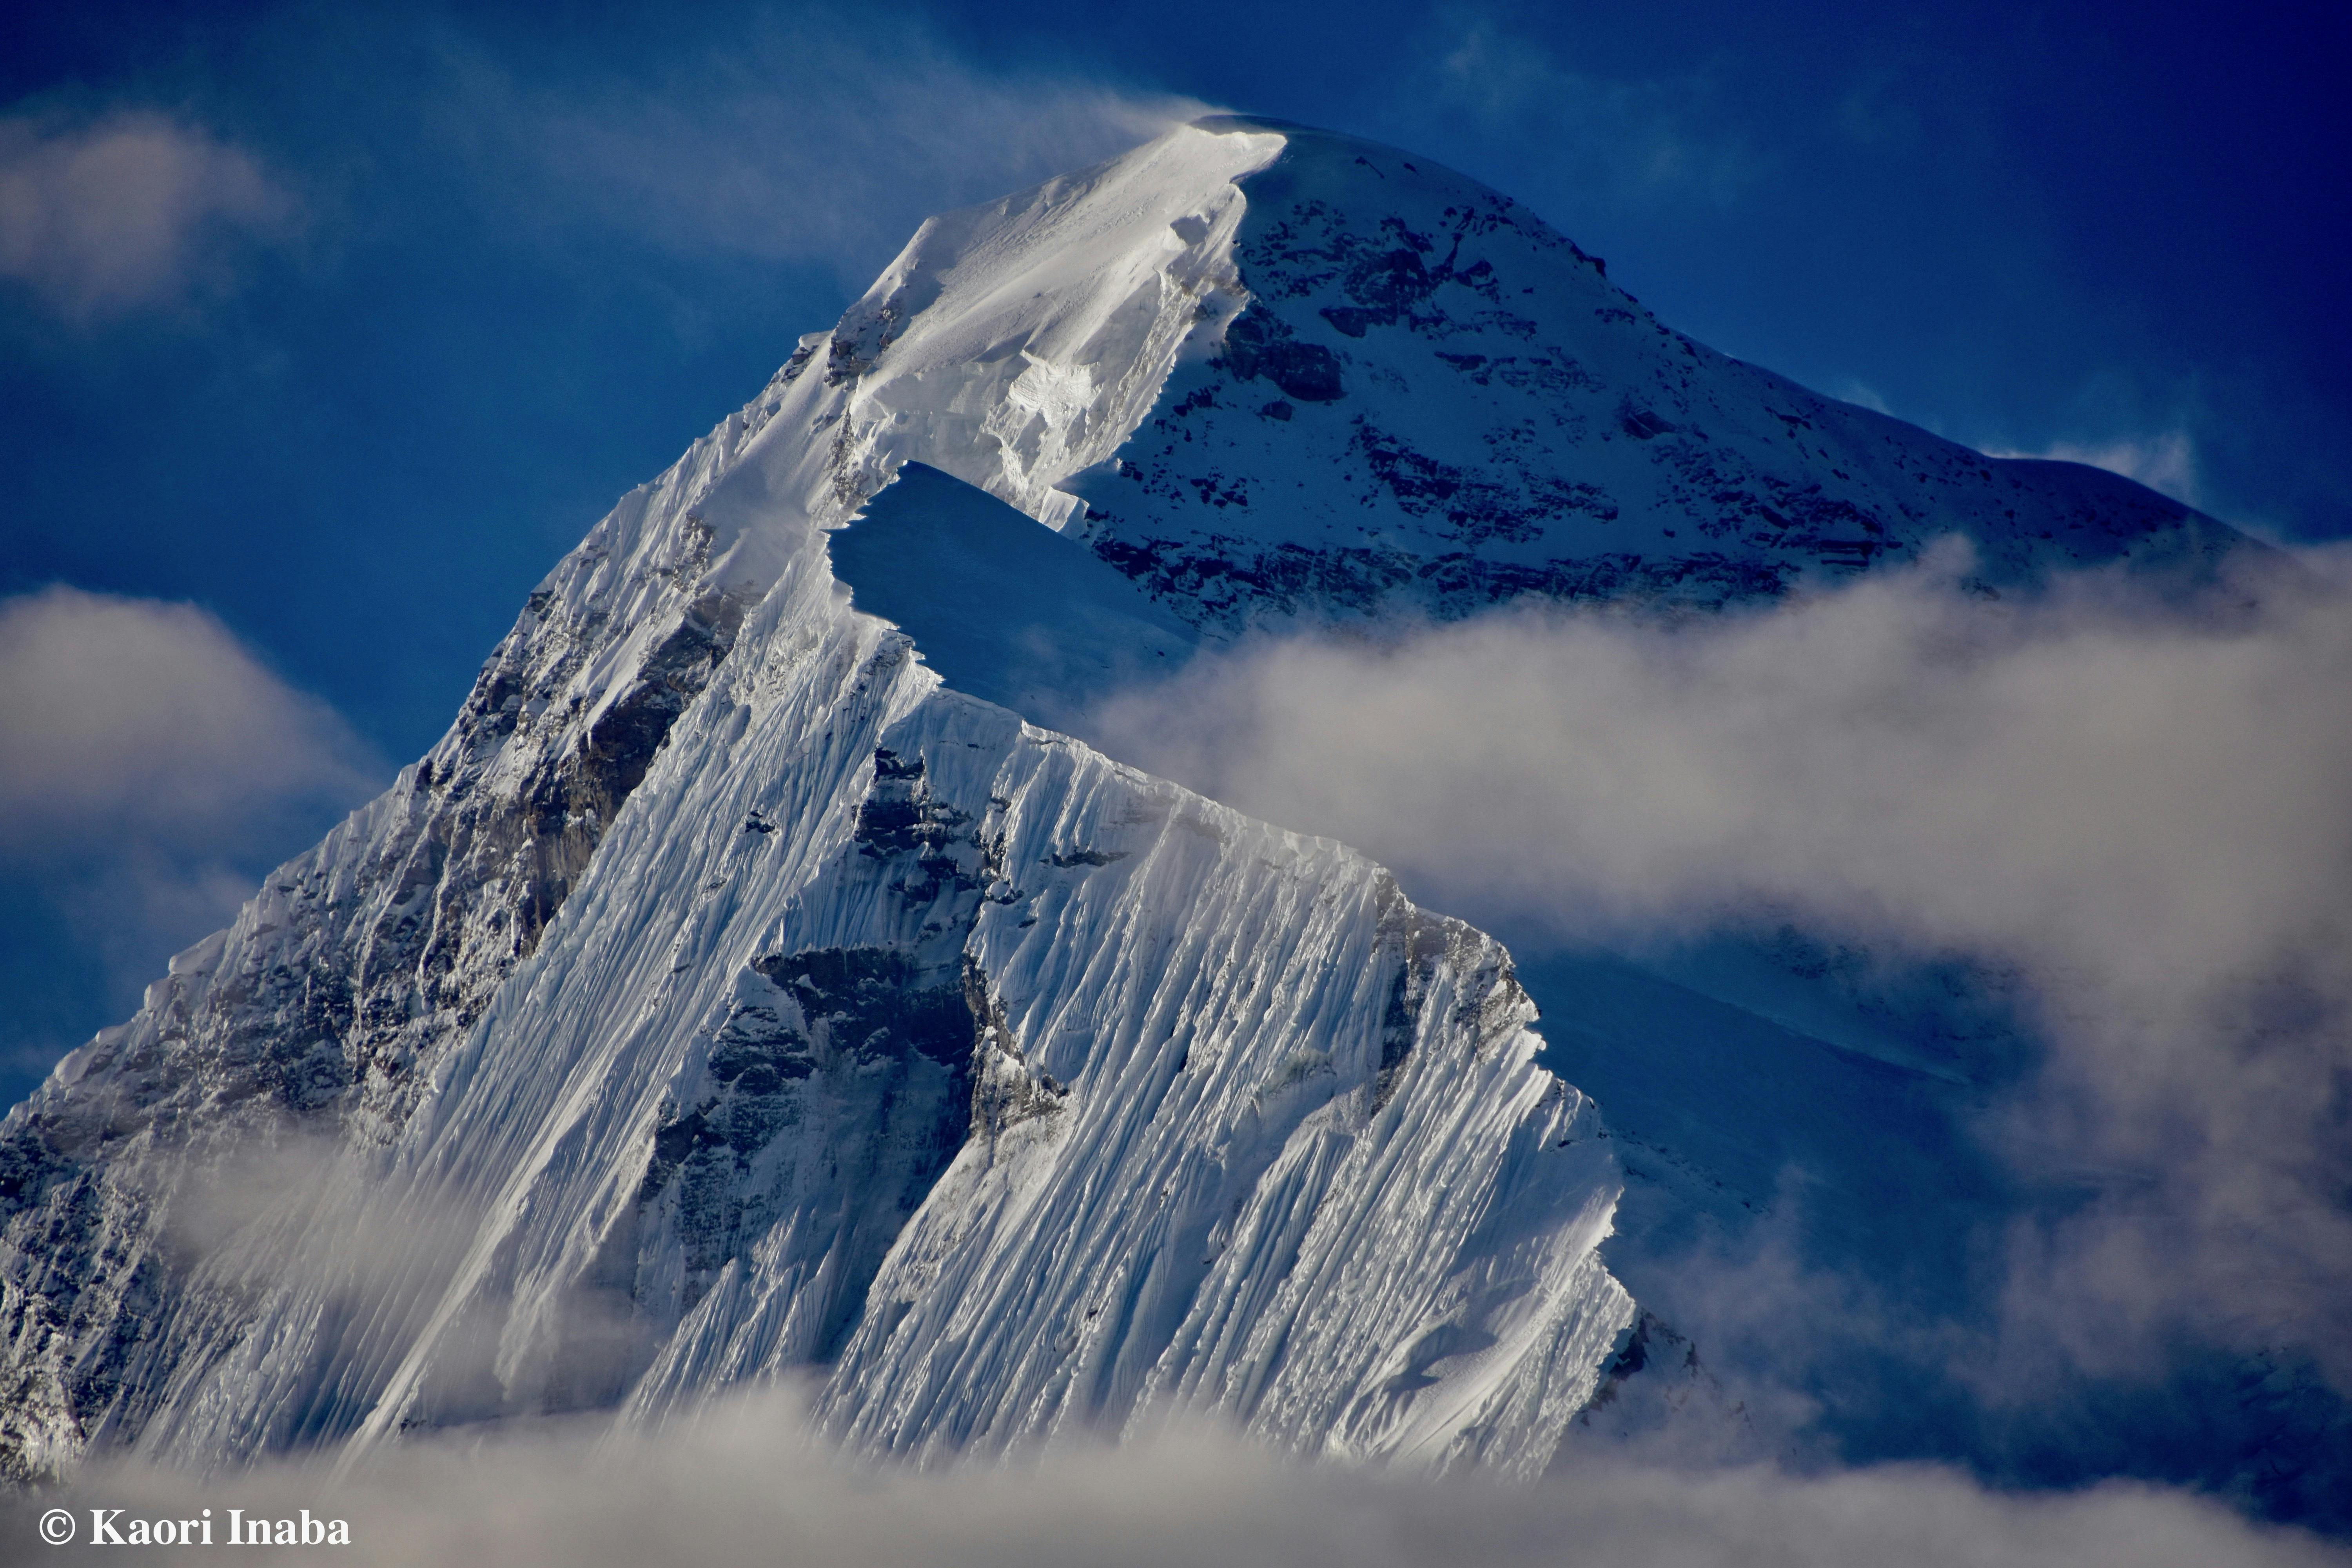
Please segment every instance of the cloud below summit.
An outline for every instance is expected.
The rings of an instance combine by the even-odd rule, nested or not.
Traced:
[[[162,956],[225,922],[252,892],[258,869],[301,845],[337,813],[381,787],[383,766],[329,706],[289,686],[215,616],[194,605],[102,595],[58,586],[0,602],[0,879],[27,888],[101,957],[122,1007],[160,968]]]
[[[414,1442],[331,1479],[321,1468],[278,1465],[207,1484],[124,1465],[94,1468],[66,1495],[85,1531],[90,1505],[121,1507],[129,1517],[188,1517],[205,1507],[270,1518],[310,1512],[349,1521],[355,1564],[494,1560],[520,1568],[786,1562],[1037,1568],[1115,1562],[1144,1567],[1224,1563],[1388,1568],[1422,1564],[1814,1565],[1904,1563],[1937,1568],[2001,1563],[2062,1563],[2137,1568],[2341,1563],[2341,1556],[2305,1534],[2252,1527],[2209,1500],[2120,1484],[2065,1497],[2013,1497],[1988,1491],[1947,1470],[1900,1468],[1801,1479],[1757,1468],[1700,1475],[1592,1460],[1539,1485],[1516,1488],[1299,1464],[1201,1426],[1113,1448],[1080,1441],[1009,1461],[933,1472],[852,1463],[809,1436],[788,1392],[772,1390],[722,1404],[657,1437],[631,1434],[597,1443],[592,1431]],[[0,1531],[27,1540],[47,1496],[0,1508]]]
[[[2352,605],[2339,561],[2317,563],[2326,584],[2272,582],[2261,612],[2219,627],[2130,598],[2104,578],[2063,584],[2038,602],[1988,605],[1956,590],[1964,562],[1938,565],[1714,623],[1662,626],[1620,615],[1528,612],[1426,630],[1391,647],[1310,639],[1244,648],[1106,708],[1093,730],[1113,753],[1283,825],[1343,838],[1388,864],[1430,905],[1527,932],[1635,945],[1769,912],[1877,951],[1983,959],[2023,976],[2052,1054],[2038,1081],[1982,1129],[2031,1176],[2096,1170],[2105,1196],[2011,1240],[2011,1314],[2078,1364],[2123,1366],[2181,1331],[2252,1332],[2310,1348],[2352,1389],[2352,1109],[2341,1098],[2352,1047]]]
[[[1607,614],[1508,613],[1426,631],[1392,647],[1306,639],[1246,649],[1108,708],[1100,727],[1125,754],[1278,822],[1348,838],[1406,871],[1436,896],[1506,901],[1570,934],[1696,920],[1756,899],[1790,903],[1842,924],[1897,929],[1924,944],[2000,948],[2158,994],[2210,981],[2352,927],[2352,599],[2282,586],[2259,624],[2214,629],[2137,607],[2087,581],[2029,605],[1986,605],[1954,590],[1963,563],[1869,581],[1780,609],[1672,627]]]
[[[25,856],[103,835],[203,843],[277,805],[314,795],[350,797],[373,777],[362,746],[330,708],[289,687],[256,658],[220,620],[195,606],[90,594],[62,586],[0,602],[0,850]]]

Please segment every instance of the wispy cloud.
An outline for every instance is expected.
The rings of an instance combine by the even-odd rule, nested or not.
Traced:
[[[1674,79],[1618,79],[1582,70],[1482,9],[1453,8],[1443,15],[1444,42],[1434,54],[1423,89],[1433,107],[1469,117],[1488,131],[1541,137],[1580,189],[1625,200],[1645,201],[1664,197],[1728,203],[1746,192],[1767,168],[1769,160],[1748,138],[1706,117],[1711,88],[1703,70]]]
[[[22,286],[65,318],[84,322],[145,308],[174,306],[228,280],[232,258],[243,245],[283,238],[293,232],[299,206],[288,188],[252,153],[196,126],[158,112],[125,110],[87,124],[67,124],[30,114],[0,118],[0,279]]]
[[[1055,70],[987,68],[929,40],[912,17],[883,29],[846,26],[816,16],[771,14],[739,37],[658,59],[632,74],[545,73],[461,44],[448,50],[446,131],[472,146],[483,178],[499,198],[561,227],[585,223],[671,249],[831,264],[847,287],[860,289],[925,216],[1005,193],[1112,156],[1210,106]]]
[[[2143,437],[2123,437],[2101,442],[2056,441],[2039,450],[1988,449],[1990,457],[2030,458],[2082,463],[2122,475],[2193,507],[2203,504],[2194,443],[2186,430],[2175,429]]]
[[[1429,903],[1575,938],[1636,942],[1772,909],[1872,946],[1983,956],[2027,977],[2054,1051],[2045,1075],[1991,1134],[2028,1174],[2096,1172],[2100,1197],[2013,1237],[2012,1310],[2063,1353],[2109,1367],[2148,1356],[2179,1332],[2301,1344],[2352,1390],[2352,1110],[2341,1090],[2352,1062],[2352,605],[2337,562],[2319,563],[2328,586],[2271,583],[2253,618],[2214,627],[2130,599],[2104,579],[2074,583],[2031,605],[1982,605],[1952,588],[1965,563],[1948,556],[1929,569],[1716,624],[1666,628],[1614,616],[1521,613],[1429,631],[1391,647],[1307,640],[1244,650],[1110,706],[1094,726],[1116,753],[1276,821],[1349,840],[1394,866]]]
[[[1833,383],[1830,388],[1831,395],[1845,402],[1851,403],[1881,414],[1892,414],[1891,409],[1882,395],[1874,387],[1856,377],[1847,376]]]

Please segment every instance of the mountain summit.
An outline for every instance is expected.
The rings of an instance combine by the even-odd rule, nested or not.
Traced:
[[[1717,607],[1968,538],[1992,591],[2058,566],[2126,559],[2195,570],[2243,542],[2210,520],[2093,469],[1990,459],[1719,355],[1657,323],[1591,258],[1504,196],[1387,147],[1226,116],[1178,128],[1108,164],[930,222],[835,328],[806,337],[760,395],[614,510],[534,592],[442,741],[151,986],[142,1012],[73,1052],[0,1129],[0,1467],[27,1478],[116,1448],[200,1468],[520,1415],[585,1410],[656,1425],[734,1385],[808,1369],[826,1426],[866,1449],[935,1455],[1201,1409],[1301,1451],[1539,1472],[1599,1393],[1641,1363],[1649,1322],[1599,1258],[1622,1185],[1611,1138],[1586,1096],[1538,1067],[1533,1008],[1494,939],[1412,904],[1380,867],[1131,770],[1039,723],[1207,643],[1280,621],[1461,615],[1527,594]]]

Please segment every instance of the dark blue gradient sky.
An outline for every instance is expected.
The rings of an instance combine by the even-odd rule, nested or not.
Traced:
[[[1185,100],[1340,128],[1419,150],[1521,198],[1586,247],[1664,319],[1726,351],[1995,450],[2099,455],[2273,538],[2316,541],[2352,533],[2352,320],[2342,284],[2352,228],[2352,141],[2337,100],[2352,72],[2352,24],[2318,7],[1822,4],[1794,10],[1683,0],[1622,5],[992,4],[697,8],[688,21],[619,5],[17,5],[0,23],[0,225],[12,167],[112,125],[161,122],[259,183],[185,231],[169,274],[121,298],[0,249],[0,595],[52,585],[205,605],[289,682],[338,709],[384,769],[431,743],[533,583],[613,500],[758,389],[802,332],[827,325],[924,215],[1112,153]],[[135,982],[212,919],[184,899],[107,913],[102,837],[0,864],[0,1092],[135,1001]],[[332,813],[315,802],[272,806],[222,853],[251,875],[312,839]]]

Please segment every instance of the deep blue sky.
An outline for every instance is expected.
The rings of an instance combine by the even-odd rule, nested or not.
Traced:
[[[1154,104],[1179,98],[1344,129],[1422,151],[1524,200],[1585,247],[1666,320],[1720,348],[1970,442],[2008,450],[2108,452],[2230,519],[2295,541],[2352,533],[2352,139],[2336,99],[2352,75],[2352,24],[2318,7],[1822,4],[1788,12],[1713,0],[1553,5],[991,4],[698,8],[688,23],[627,6],[16,5],[0,26],[0,225],[10,161],[125,123],[162,123],[251,179],[142,297],[89,302],[71,279],[16,268],[0,237],[0,595],[52,585],[205,605],[289,682],[331,703],[384,766],[429,745],[532,584],[614,500],[755,391],[803,332],[826,325],[925,214],[1096,159],[1140,136]],[[0,1089],[136,1001],[133,981],[211,922],[188,899],[151,900],[106,936],[104,836],[0,867]],[[316,803],[264,811],[215,857],[250,874],[312,839],[330,814]]]

